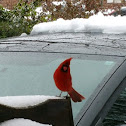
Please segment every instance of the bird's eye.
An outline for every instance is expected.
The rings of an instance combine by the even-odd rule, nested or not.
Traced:
[[[64,72],[67,72],[68,68],[68,67],[64,65],[62,68],[63,73]]]

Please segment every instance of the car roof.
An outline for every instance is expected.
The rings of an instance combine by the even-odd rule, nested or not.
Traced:
[[[126,56],[126,40],[125,35],[121,35],[117,34],[116,35],[112,34],[91,33],[57,33],[53,34],[49,33],[47,34],[36,35],[32,36],[18,37],[3,39],[0,40],[0,51],[3,52],[41,52],[58,53],[56,52],[63,53],[79,53],[83,54],[96,55],[123,56],[123,57]]]
[[[126,10],[126,6],[124,6],[120,8],[123,10]]]

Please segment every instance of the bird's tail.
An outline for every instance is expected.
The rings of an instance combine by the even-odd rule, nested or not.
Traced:
[[[80,102],[86,98],[84,97],[72,88],[68,93],[74,102]]]

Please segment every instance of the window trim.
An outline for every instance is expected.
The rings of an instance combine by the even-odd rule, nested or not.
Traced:
[[[96,118],[100,117],[103,122],[104,119],[107,115],[113,105],[121,93],[124,89],[125,87],[126,89],[126,76],[123,80],[117,87],[108,100],[105,104],[101,111],[99,113],[97,117]],[[94,126],[93,124],[92,126]]]
[[[110,106],[110,104],[109,102],[111,97],[114,96],[115,92],[117,92],[117,96],[118,96],[126,84],[126,83],[123,83],[126,77],[126,61],[125,59],[115,71],[113,71],[112,75],[107,75],[111,78],[106,79],[106,82],[100,82],[105,84],[100,84],[103,86],[98,87],[96,91],[92,94],[94,95],[98,95],[95,97],[91,96],[91,97],[88,102],[88,103],[84,105],[80,112],[75,119],[74,125],[75,124],[77,126],[83,126],[81,125],[90,126],[95,126],[95,125],[99,119],[103,120],[105,116],[108,113],[103,113],[103,109],[105,112],[105,106],[108,102]],[[117,98],[115,98],[115,99],[112,103],[111,101],[111,106],[107,109],[110,109],[112,105]],[[122,85],[122,88],[118,88],[121,87]]]

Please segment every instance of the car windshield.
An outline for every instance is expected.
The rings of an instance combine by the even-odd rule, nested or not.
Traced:
[[[54,70],[58,67],[60,63],[66,59],[66,58],[73,57],[70,67],[71,69],[72,81],[74,89],[76,90],[86,98],[83,102],[79,103],[76,103],[72,102],[73,112],[74,118],[86,102],[97,87],[104,79],[107,75],[111,73],[111,71],[116,69],[118,66],[120,62],[120,58],[118,57],[100,56],[90,55],[90,56],[82,54],[68,54],[54,53],[56,54],[50,53],[41,53],[11,52],[8,53],[6,52],[3,53],[0,53],[0,90],[1,88],[0,96],[10,96],[31,95],[55,95],[55,96],[60,94],[60,92],[56,87],[54,83],[53,76]],[[67,93],[63,93],[62,96],[68,95],[67,94]]]

